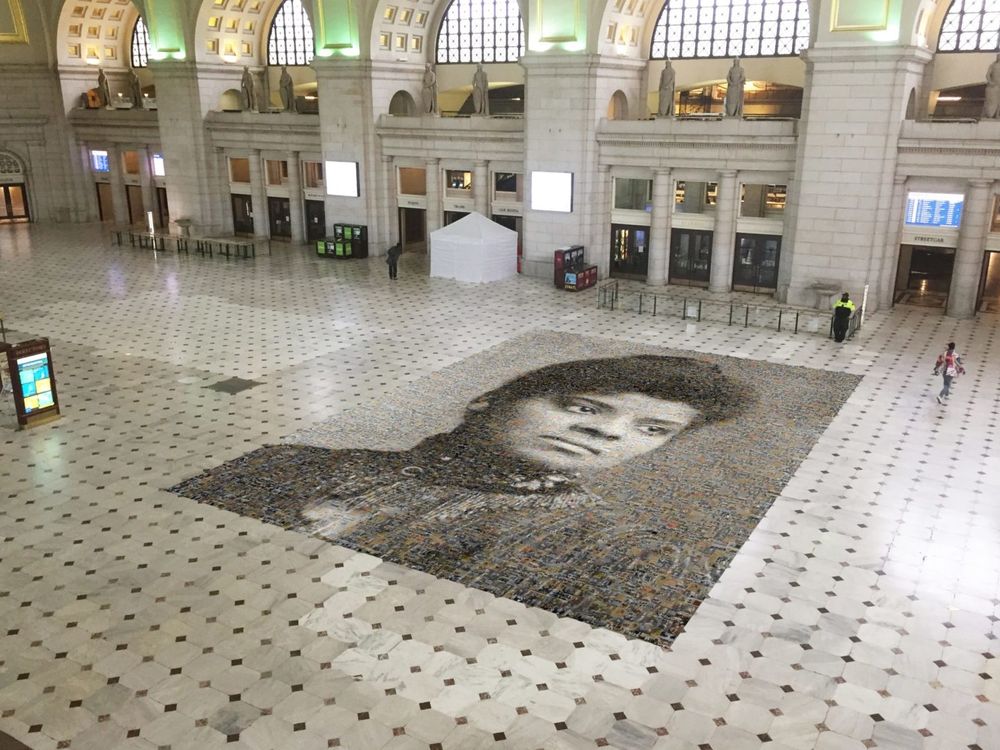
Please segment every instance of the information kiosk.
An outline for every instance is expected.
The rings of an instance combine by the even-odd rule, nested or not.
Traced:
[[[21,428],[32,426],[59,417],[59,409],[55,377],[52,365],[50,345],[48,338],[40,338],[14,344],[0,343],[0,350],[6,353],[18,422]]]

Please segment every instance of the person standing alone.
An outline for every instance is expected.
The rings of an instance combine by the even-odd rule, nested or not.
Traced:
[[[388,265],[389,279],[396,279],[398,272],[398,261],[402,253],[401,243],[397,242],[387,250],[386,261]]]
[[[856,309],[854,303],[850,300],[848,292],[844,292],[839,301],[834,305],[833,334],[836,342],[844,342],[848,330],[850,320]]]

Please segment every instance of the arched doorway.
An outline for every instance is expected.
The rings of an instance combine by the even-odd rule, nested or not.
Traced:
[[[26,182],[26,171],[20,159],[13,154],[8,152],[0,151],[0,224],[30,221],[30,214]]]

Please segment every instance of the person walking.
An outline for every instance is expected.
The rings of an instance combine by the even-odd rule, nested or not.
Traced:
[[[943,378],[943,387],[936,399],[939,404],[945,404],[950,392],[954,378],[965,372],[961,358],[956,350],[954,342],[948,342],[946,351],[938,356],[932,373],[936,376],[940,373]]]
[[[387,250],[386,259],[388,266],[389,278],[393,280],[397,278],[398,270],[398,261],[402,253],[401,243],[397,242]]]
[[[833,313],[834,313],[833,326],[834,337],[836,342],[844,342],[849,326],[850,320],[856,309],[854,303],[850,300],[848,292],[844,292],[838,302],[834,304]]]

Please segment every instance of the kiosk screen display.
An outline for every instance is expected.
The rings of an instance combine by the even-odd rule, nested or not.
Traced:
[[[17,359],[17,365],[23,398],[25,413],[30,414],[55,405],[51,384],[49,356],[45,353],[40,353]]]
[[[955,228],[959,228],[964,204],[964,194],[910,192],[907,197],[905,217],[905,224],[914,226]]]

